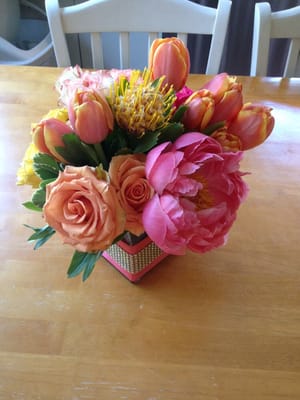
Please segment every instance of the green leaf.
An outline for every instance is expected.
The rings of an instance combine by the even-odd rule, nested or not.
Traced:
[[[225,124],[225,121],[220,121],[210,125],[203,130],[201,131],[205,134],[209,136],[210,135],[215,131],[218,129],[222,128]]]
[[[106,137],[106,139],[101,143],[102,147],[107,159],[108,163],[109,163],[112,157],[117,154],[120,154],[120,152],[123,152],[123,149],[129,149],[128,136],[127,132],[117,127]]]
[[[155,79],[153,82],[152,80],[151,87],[156,88],[158,85],[160,81],[160,78]]]
[[[33,158],[33,166],[34,170],[39,177],[43,180],[47,179],[56,178],[58,175],[60,170],[60,166],[59,165],[50,155],[42,153],[37,153]]]
[[[52,237],[55,232],[53,228],[48,225],[46,225],[42,228],[35,228],[30,226],[26,224],[23,225],[35,231],[34,232],[28,239],[28,241],[36,241],[34,248],[34,250],[36,250],[40,247]]]
[[[62,139],[64,143],[64,146],[59,146],[55,147],[56,151],[67,161],[73,165],[80,166],[86,165],[93,166],[97,166],[99,163],[97,156],[93,148],[89,145],[81,141],[78,136],[74,133],[62,135]]]
[[[22,204],[25,208],[26,208],[33,211],[37,211],[41,212],[42,210],[42,208],[37,206],[32,202],[30,201],[28,201]]]
[[[142,137],[138,139],[138,142],[135,148],[134,149],[134,153],[145,153],[147,152],[154,147],[155,147],[158,141],[158,137],[160,134],[159,130],[154,132],[146,132]]]
[[[160,144],[164,142],[169,141],[173,142],[179,137],[183,134],[184,130],[183,124],[174,122],[169,124],[162,130],[161,131],[158,142]]]
[[[46,191],[45,187],[41,186],[40,185],[39,189],[38,189],[33,193],[32,198],[32,202],[36,207],[43,208],[44,205],[46,200]]]
[[[174,115],[172,118],[171,122],[180,122],[185,112],[188,108],[187,106],[182,105],[180,106],[179,106]]]
[[[39,188],[33,193],[32,198],[32,204],[36,207],[42,209],[45,203],[46,199],[46,185],[56,180],[58,178],[50,178],[52,179],[48,179],[41,182]]]
[[[76,250],[73,255],[69,268],[67,273],[69,278],[75,277],[76,276],[83,272],[82,280],[84,281],[89,277],[93,270],[95,266],[97,260],[101,257],[102,253],[102,251],[96,252],[97,253],[92,253],[80,252]]]

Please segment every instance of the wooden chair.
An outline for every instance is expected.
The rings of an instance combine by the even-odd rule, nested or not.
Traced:
[[[93,64],[93,68],[101,69],[105,68],[102,47],[102,41],[101,32],[119,32],[120,54],[120,68],[129,68],[129,40],[129,32],[148,32],[148,47],[144,51],[149,51],[150,45],[155,38],[161,37],[162,32],[175,34],[187,44],[187,33],[211,35],[211,43],[206,71],[207,74],[216,74],[219,70],[230,13],[231,5],[231,0],[220,0],[217,9],[197,4],[187,0],[90,0],[77,5],[59,8],[58,0],[46,0],[46,10],[56,58],[58,66],[63,67],[70,66],[71,62],[65,35],[75,33],[90,33]]]
[[[290,45],[283,75],[285,77],[291,77],[296,75],[296,70],[299,69],[300,35],[300,6],[276,12],[271,12],[271,8],[269,3],[266,2],[262,3],[256,3],[255,8],[252,49],[251,66],[250,75],[254,76],[258,75],[263,76],[267,75],[268,60],[270,43],[270,38],[286,38],[290,39]]]

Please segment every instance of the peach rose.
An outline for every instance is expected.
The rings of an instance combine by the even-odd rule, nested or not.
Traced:
[[[77,250],[83,252],[92,252],[104,250],[110,246],[116,237],[123,233],[125,222],[125,214],[118,201],[115,188],[108,183],[107,174],[104,170],[96,169],[87,166],[81,167],[66,166],[65,170],[59,174],[58,178],[53,182],[47,185],[46,190],[46,201],[44,207],[44,216],[47,223],[56,230],[61,237],[64,243],[70,244]]]
[[[128,154],[113,157],[110,164],[109,173],[112,183],[117,190],[117,194],[121,205],[126,213],[126,222],[125,229],[138,236],[144,232],[144,228],[142,222],[142,215],[145,204],[150,200],[153,195],[153,190],[146,178],[145,173],[145,154],[128,155]]]

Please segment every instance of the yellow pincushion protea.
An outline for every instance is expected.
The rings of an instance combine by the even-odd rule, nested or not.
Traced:
[[[142,136],[147,132],[155,131],[162,128],[167,125],[171,117],[173,110],[173,104],[176,98],[172,88],[168,88],[164,83],[164,76],[155,81],[151,81],[151,75],[149,70],[145,70],[141,76],[140,71],[133,71],[129,80],[122,76],[113,84],[108,100],[112,108],[117,124],[122,128],[138,137]]]

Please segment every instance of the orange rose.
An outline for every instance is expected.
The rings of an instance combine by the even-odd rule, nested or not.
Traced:
[[[142,222],[142,215],[145,204],[150,200],[153,195],[153,190],[146,178],[145,173],[145,154],[128,155],[128,154],[113,157],[110,164],[109,173],[112,183],[117,190],[119,201],[126,213],[126,219],[125,230],[126,230],[138,236],[144,232],[144,228]]]
[[[123,233],[125,222],[125,214],[119,203],[114,187],[108,183],[106,173],[87,166],[81,167],[66,166],[65,170],[59,174],[58,178],[53,182],[47,185],[46,190],[46,202],[44,206],[44,216],[47,223],[56,230],[61,237],[64,243],[70,244],[77,250],[83,252],[92,252],[104,250],[110,246],[116,237]]]

